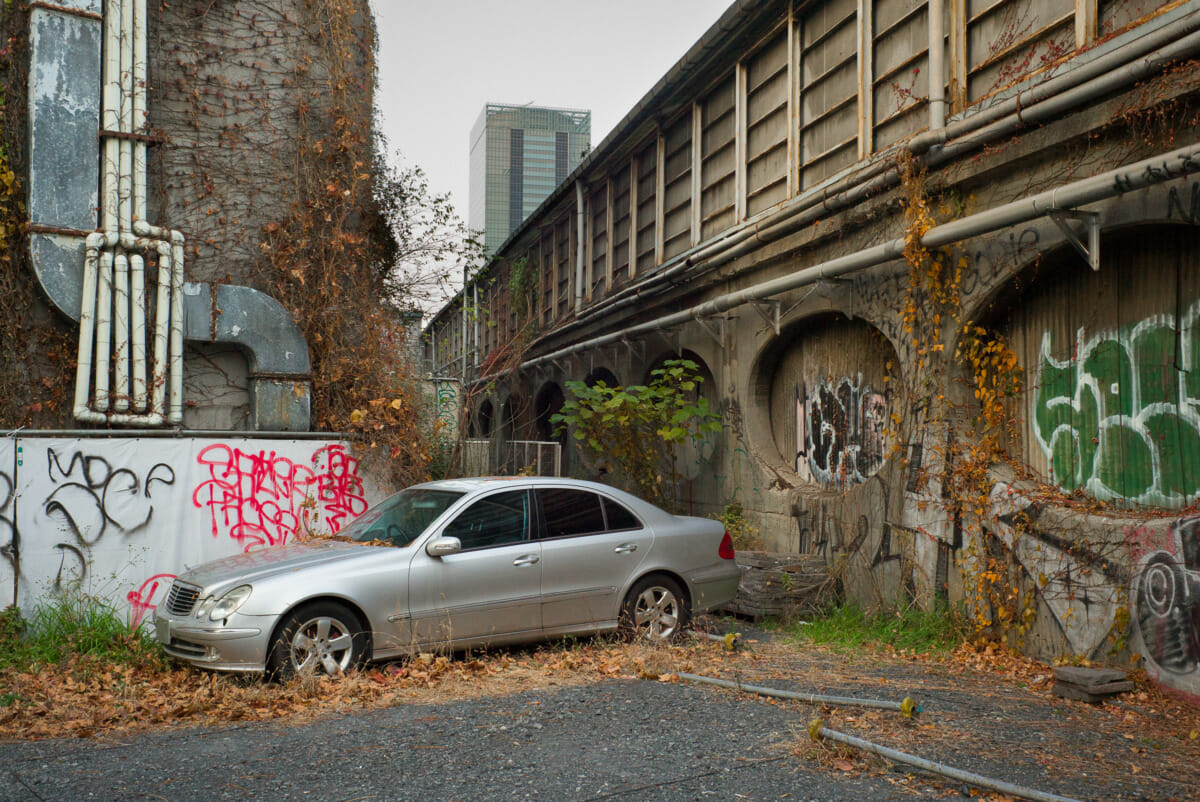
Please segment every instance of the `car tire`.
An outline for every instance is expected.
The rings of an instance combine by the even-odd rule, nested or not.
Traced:
[[[667,576],[657,574],[644,577],[634,584],[622,604],[620,623],[621,631],[632,638],[654,642],[668,642],[676,638],[690,621],[690,608],[686,595],[677,581]]]
[[[355,614],[346,606],[333,602],[316,602],[294,610],[277,630],[270,645],[267,663],[268,674],[271,679],[282,682],[297,676],[323,674],[336,676],[362,664],[367,651],[368,638]]]

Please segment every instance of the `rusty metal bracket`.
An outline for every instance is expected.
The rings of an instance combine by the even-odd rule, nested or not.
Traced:
[[[1061,231],[1074,248],[1082,255],[1093,271],[1098,271],[1100,267],[1100,213],[1078,210],[1055,210],[1047,213],[1049,217]],[[1083,221],[1087,230],[1087,244],[1085,245],[1080,237],[1068,224],[1068,220]]]
[[[753,307],[759,315],[774,331],[777,336],[781,334],[780,318],[781,302],[777,300],[768,300],[766,301],[757,301],[752,304]]]

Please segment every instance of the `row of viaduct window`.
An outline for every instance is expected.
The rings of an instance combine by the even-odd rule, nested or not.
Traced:
[[[577,293],[585,305],[658,268],[727,230],[759,216],[928,126],[929,7],[927,0],[829,0],[816,3],[790,2],[776,25],[753,43],[733,65],[697,91],[675,116],[661,121],[636,144],[615,142],[584,177],[584,214],[577,215],[575,192],[560,193],[561,202],[545,211],[483,271],[467,298],[469,325],[462,325],[462,302],[449,305],[435,323],[434,369],[475,366],[527,326],[543,329],[574,314]],[[1034,72],[1048,68],[1101,37],[1135,23],[1144,10],[1125,0],[945,0],[945,84],[950,113],[964,110]],[[510,278],[513,265],[521,261],[537,278],[519,293]],[[584,226],[583,287],[575,287],[579,219]]]

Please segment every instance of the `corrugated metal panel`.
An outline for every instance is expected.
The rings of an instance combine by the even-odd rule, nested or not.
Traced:
[[[1160,4],[1154,3],[1134,3],[1127,0],[1100,0],[1098,11],[1098,36],[1103,37],[1116,33],[1157,9]]]
[[[989,95],[1072,52],[1075,44],[1074,21],[1074,0],[967,0],[967,80],[968,100],[973,102]]]
[[[700,101],[701,129],[701,240],[708,239],[736,222],[736,186],[737,155],[735,145],[737,122],[735,113],[736,82],[732,73]]]
[[[1093,273],[1072,249],[1064,248],[1044,260],[1033,283],[1023,275],[1020,302],[1012,304],[1009,322],[1003,329],[1024,370],[1023,444],[1010,446],[1039,473],[1067,491],[1082,490],[1093,497],[1140,505],[1183,507],[1200,497],[1200,286],[1200,233],[1192,226],[1146,228],[1102,240],[1102,270]]]
[[[568,213],[555,224],[555,268],[557,287],[557,317],[561,319],[566,317],[571,307],[572,300],[570,283],[572,267],[574,259],[572,214]]]
[[[873,7],[873,110],[875,119],[873,141],[875,150],[882,150],[927,125],[926,109],[929,90],[928,49],[928,10],[926,0],[877,0]]]
[[[629,278],[631,221],[630,216],[630,194],[631,176],[629,168],[624,168],[612,175],[613,263],[613,285],[622,283]]]
[[[830,0],[811,9],[801,21],[800,90],[801,186],[810,186],[857,160],[857,8],[855,0]]]
[[[747,60],[746,183],[746,215],[751,216],[787,199],[788,73],[788,38],[786,28],[773,38],[757,53]]]
[[[593,299],[604,295],[608,279],[608,247],[609,243],[608,228],[608,182],[603,182],[597,187],[588,193],[588,203],[590,230],[590,289]]]
[[[658,146],[656,137],[636,156],[637,182],[637,212],[638,230],[636,234],[636,269],[639,274],[653,270],[656,266],[657,194],[657,166]]]
[[[663,260],[669,259],[691,247],[691,214],[692,134],[692,118],[689,112],[683,115],[664,131],[665,146],[663,198]]]
[[[815,319],[803,327],[784,332],[789,344],[780,355],[770,387],[769,410],[774,441],[783,459],[802,476],[824,485],[837,486],[862,482],[880,468],[889,450],[885,435],[890,410],[895,407],[889,394],[893,389],[885,379],[887,362],[897,359],[887,342],[868,326],[837,315]]]

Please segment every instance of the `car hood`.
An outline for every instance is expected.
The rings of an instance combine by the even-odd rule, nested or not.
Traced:
[[[207,589],[218,586],[253,583],[274,575],[293,572],[315,565],[326,565],[365,555],[380,548],[362,544],[323,540],[267,548],[205,563],[187,571],[177,578],[181,581]]]

